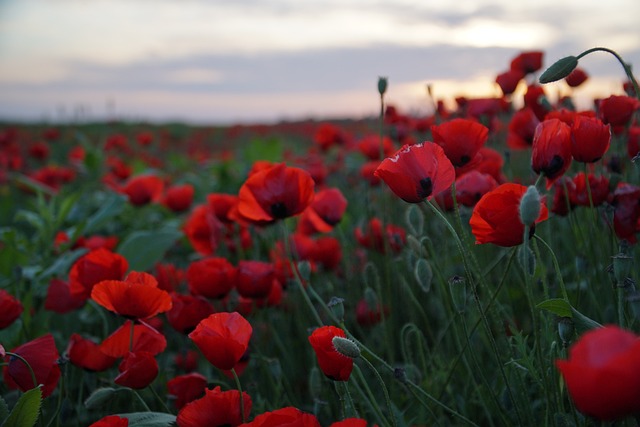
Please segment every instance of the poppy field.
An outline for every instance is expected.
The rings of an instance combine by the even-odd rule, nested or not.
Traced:
[[[524,52],[507,62],[495,80],[503,96],[492,98],[459,97],[453,109],[433,98],[434,114],[418,118],[386,103],[385,94],[393,79],[379,78],[380,117],[358,120],[284,122],[272,125],[198,126],[134,123],[0,124],[0,426],[162,427],[253,426],[401,427],[406,426],[633,426],[640,422],[640,293],[636,288],[637,233],[640,229],[640,89],[629,68],[615,52],[600,48],[554,61],[538,51]],[[600,49],[621,62],[620,92],[594,101],[591,110],[577,110],[571,96],[549,101],[554,85],[576,94],[589,76],[578,60]]]

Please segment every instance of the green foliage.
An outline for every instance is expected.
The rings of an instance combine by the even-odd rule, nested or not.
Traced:
[[[169,228],[155,231],[133,231],[120,245],[117,251],[129,261],[129,268],[133,271],[146,271],[153,267],[154,264],[161,260],[166,251],[171,248],[183,234],[178,230]]]
[[[42,402],[42,393],[41,388],[37,387],[24,393],[20,398],[7,417],[1,427],[31,427],[35,425],[39,416]]]

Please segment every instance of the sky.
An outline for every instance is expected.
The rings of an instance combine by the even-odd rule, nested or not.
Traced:
[[[455,96],[479,97],[500,95],[494,76],[508,69],[512,57],[525,50],[543,50],[545,67],[562,57],[576,54],[595,46],[605,46],[619,52],[625,60],[640,69],[640,0],[625,0],[345,0],[0,0],[0,119],[61,121],[118,118],[127,120],[178,121],[215,124],[374,116],[379,109],[378,76],[388,77],[389,85],[386,101],[407,113],[429,114],[431,106],[425,86],[431,85],[434,97],[450,102]],[[595,52],[579,61],[590,77],[587,83],[571,92],[563,82],[546,86],[550,98],[571,93],[585,109],[593,98],[622,93],[623,69],[613,56]]]

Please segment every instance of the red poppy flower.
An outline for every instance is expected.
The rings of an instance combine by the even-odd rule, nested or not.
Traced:
[[[189,338],[193,340],[196,345],[211,364],[222,370],[230,370],[237,364],[247,350],[248,345],[252,332],[252,328],[250,324],[246,319],[236,312],[228,313],[214,313],[200,322],[194,331],[189,334]]]
[[[604,203],[608,198],[610,193],[609,186],[609,181],[606,176],[602,175],[598,177],[592,174],[588,174],[588,184],[586,175],[583,173],[578,173],[573,179],[572,191],[569,192],[569,197],[572,205],[581,206],[590,206],[588,185],[591,193],[591,200],[594,206],[598,206]]]
[[[490,175],[499,183],[504,182],[506,179],[503,173],[502,168],[504,164],[504,160],[501,154],[497,151],[491,148],[486,147],[482,147],[478,152],[476,156],[472,162],[461,168],[456,168],[456,176],[460,177],[469,172],[475,170],[481,173]]]
[[[636,241],[635,235],[638,230],[638,221],[640,217],[640,187],[626,183],[620,183],[614,192],[612,204],[615,208],[613,221],[615,234],[621,239],[625,239],[632,243]]]
[[[170,325],[180,333],[187,334],[193,330],[201,320],[206,318],[214,312],[213,307],[205,298],[188,295],[182,295],[172,292],[171,297],[173,304],[171,310],[166,312],[167,319]]]
[[[6,291],[0,289],[0,329],[3,329],[9,326],[21,315],[23,311],[23,307],[20,301],[14,297]]]
[[[628,128],[627,141],[627,151],[629,158],[635,157],[640,151],[640,126],[632,126]]]
[[[532,154],[532,170],[538,174],[543,174],[551,182],[566,172],[570,166],[572,158],[571,149],[571,130],[569,126],[557,119],[550,119],[542,122],[536,127],[536,131],[534,136]]]
[[[168,187],[163,199],[163,204],[174,212],[182,212],[188,210],[192,204],[195,190],[191,184],[184,184],[180,185],[175,185]]]
[[[55,345],[54,338],[50,333],[43,336],[23,344],[11,351],[25,359],[29,364],[35,375],[35,380],[37,384],[34,384],[31,372],[27,366],[20,360],[14,357],[10,357],[8,363],[4,368],[4,379],[6,384],[11,388],[17,388],[24,392],[33,388],[38,384],[43,384],[42,392],[44,398],[48,397],[56,387],[61,375],[60,369],[57,363],[59,358],[59,354]]]
[[[286,407],[270,412],[266,412],[255,417],[253,421],[248,423],[242,424],[241,427],[320,427],[320,423],[314,415],[300,411],[300,410],[294,407]]]
[[[336,422],[332,423],[329,427],[367,427],[367,421],[363,419],[357,418],[348,418],[341,421]]]
[[[136,135],[136,140],[139,145],[145,147],[150,145],[153,141],[153,135],[151,132],[145,131],[147,132],[141,132]]]
[[[393,157],[384,159],[374,174],[384,181],[397,196],[410,203],[419,203],[425,199],[430,200],[433,196],[450,187],[455,179],[455,171],[451,162],[447,157],[443,149],[437,144],[426,142],[426,143],[403,147]]]
[[[93,286],[104,280],[121,280],[128,269],[128,261],[122,256],[103,248],[100,248],[90,252],[79,258],[73,265],[69,274],[69,281],[71,293],[74,297],[79,298],[86,299],[90,297]]]
[[[214,253],[218,246],[218,242],[221,238],[224,227],[220,220],[211,214],[207,205],[200,205],[195,207],[187,219],[183,228],[184,232],[194,249],[202,255],[207,256]]]
[[[158,202],[161,200],[164,187],[164,181],[160,178],[154,175],[141,175],[130,178],[122,188],[122,192],[127,195],[131,204],[135,206],[141,206],[153,202]]]
[[[145,351],[155,355],[161,353],[166,348],[167,342],[165,336],[144,322],[134,325],[133,352],[141,351]],[[107,355],[117,358],[125,356],[130,351],[131,329],[131,320],[127,320],[122,326],[115,331],[100,344],[100,351]]]
[[[527,74],[532,73],[541,69],[542,67],[543,55],[544,55],[542,51],[526,51],[528,52],[523,52],[518,55],[511,61],[510,66],[511,70],[520,70],[522,73]]]
[[[118,369],[120,373],[114,380],[115,384],[135,389],[141,389],[147,387],[157,377],[159,370],[158,364],[153,354],[145,351],[139,351],[137,352],[129,352],[120,364]]]
[[[508,126],[507,143],[508,147],[512,149],[525,149],[531,147],[535,133],[536,128],[540,122],[532,109],[526,107],[514,113]]]
[[[514,92],[520,82],[524,77],[524,73],[520,70],[510,70],[500,74],[496,78],[496,82],[500,87],[502,91],[504,96],[510,95]]]
[[[563,176],[553,183],[554,193],[551,210],[554,214],[565,217],[574,206],[570,200],[571,194],[575,192],[575,183],[569,177]]]
[[[551,109],[551,107],[547,100],[545,92],[542,86],[536,84],[532,84],[527,87],[527,90],[524,96],[524,105],[532,110],[538,119],[538,120],[542,121]]]
[[[239,294],[244,297],[258,299],[263,298],[269,295],[275,276],[275,269],[272,263],[254,260],[239,260],[237,268],[237,277],[236,288]]]
[[[90,250],[94,250],[100,248],[104,248],[113,251],[118,244],[118,237],[114,236],[108,236],[92,235],[94,236],[85,237],[81,236],[76,242],[73,246],[73,248],[85,248]]]
[[[29,156],[35,159],[44,160],[48,157],[50,153],[50,149],[48,145],[43,141],[39,141],[29,146],[28,151]]]
[[[340,221],[347,207],[347,200],[339,189],[335,188],[328,188],[320,191],[316,194],[312,203],[302,214],[298,226],[298,230],[304,234],[325,233],[331,231],[336,224]]]
[[[615,127],[627,125],[634,113],[640,106],[640,101],[634,98],[627,96],[621,96],[613,95],[605,99],[600,100],[598,107],[599,107],[599,116],[605,124],[610,124]]]
[[[322,151],[328,151],[333,145],[343,145],[346,141],[347,137],[341,128],[331,123],[322,123],[315,132],[314,137],[314,143],[319,146]]]
[[[94,286],[91,295],[94,301],[108,310],[125,317],[135,319],[146,319],[171,309],[171,297],[167,292],[157,287],[157,279],[148,273],[131,271],[124,281],[114,280],[102,281]]]
[[[158,288],[162,289],[168,292],[172,292],[176,290],[184,280],[186,274],[185,271],[170,263],[158,263],[154,266],[155,270],[154,276],[158,283]]]
[[[332,326],[323,326],[314,330],[311,336],[309,336],[309,341],[315,352],[319,366],[323,373],[329,378],[335,381],[348,381],[353,367],[353,359],[350,358],[336,351],[332,341],[334,337],[339,337],[346,338],[346,334],[342,329]]]
[[[71,363],[88,371],[99,372],[103,371],[111,367],[116,362],[117,358],[106,355],[100,350],[100,346],[96,343],[88,339],[83,338],[80,334],[73,333],[70,338],[66,353]]]
[[[380,179],[375,173],[381,162],[377,160],[373,161],[369,161],[363,164],[360,168],[360,177],[369,183],[370,186],[376,186],[380,184]]]
[[[494,178],[490,175],[474,170],[463,175],[456,180],[456,196],[458,203],[464,206],[473,207],[480,199],[486,193],[496,188],[498,184]]]
[[[588,79],[588,75],[582,68],[576,67],[565,79],[566,83],[571,87],[577,87],[584,83]]]
[[[362,228],[356,228],[354,234],[359,244],[365,247],[376,250],[381,253],[385,253],[386,248],[384,239],[386,238],[393,253],[398,253],[404,248],[406,241],[406,231],[398,225],[388,224],[384,228],[381,221],[377,218],[372,218],[363,233]]]
[[[89,427],[128,427],[130,421],[126,418],[122,418],[116,415],[110,415],[104,417],[90,425]]]
[[[376,160],[380,160],[380,147],[381,141],[379,135],[368,135],[360,140],[357,145],[360,152],[366,156],[368,160],[372,161]],[[384,157],[390,157],[396,150],[391,139],[386,136],[382,138],[383,152]]]
[[[591,330],[583,334],[577,342],[569,349],[569,360],[556,360],[556,365],[565,380],[569,393],[578,409],[585,414],[601,420],[614,420],[640,413],[640,367],[637,362],[640,357],[640,341],[637,336],[616,326],[611,325]]]
[[[240,394],[238,390],[221,391],[220,385],[212,390],[206,389],[204,397],[194,400],[183,407],[178,414],[176,421],[179,427],[217,427],[230,426],[234,427],[242,424],[242,416],[240,402]],[[245,415],[250,412],[252,405],[252,401],[249,395],[243,391],[242,396]]]
[[[580,115],[576,115],[571,130],[571,145],[573,158],[577,161],[587,163],[592,163],[602,158],[610,146],[611,136],[610,125],[606,125],[596,118],[592,118]]]
[[[190,350],[184,351],[184,350],[174,356],[174,362],[177,368],[181,369],[186,372],[190,372],[196,370],[198,365],[199,352],[194,350]]]
[[[527,186],[511,183],[507,183],[500,186],[484,195],[476,205],[473,211],[470,221],[471,229],[476,239],[476,244],[492,243],[499,246],[507,247],[519,245],[523,242],[524,226],[520,219],[519,207],[522,197],[527,190]],[[545,204],[541,200],[541,211],[536,223],[546,220],[548,216],[548,211]],[[532,225],[531,230],[535,229]]]
[[[180,409],[190,402],[201,397],[203,395],[207,385],[207,379],[200,373],[195,372],[190,374],[180,375],[175,377],[167,382],[167,386],[169,397],[174,399],[174,403],[177,409]]]
[[[213,258],[207,258],[192,262],[187,269],[187,280],[190,292],[194,295],[201,295],[208,298],[217,299],[225,297],[233,287],[236,282],[237,274],[237,269],[228,261],[224,258],[218,257]]]
[[[314,195],[314,182],[309,173],[301,169],[287,166],[282,163],[256,173],[250,176],[241,187],[238,194],[239,200],[237,208],[239,215],[249,221],[257,223],[270,223],[280,219],[300,214],[312,202]]]
[[[383,307],[380,303],[374,304],[373,308],[366,298],[361,298],[358,302],[356,306],[356,320],[358,324],[365,327],[369,327],[379,323],[382,319],[383,312],[388,315],[389,311],[388,307]]]
[[[478,151],[485,143],[488,137],[488,128],[478,122],[471,120],[458,118],[431,127],[434,142],[442,147],[446,155],[454,166],[459,167],[463,166],[470,162],[476,155]]]
[[[207,195],[207,207],[212,214],[223,223],[229,223],[234,222],[230,215],[230,214],[233,209],[238,203],[238,196],[236,195],[220,193],[211,193]]]

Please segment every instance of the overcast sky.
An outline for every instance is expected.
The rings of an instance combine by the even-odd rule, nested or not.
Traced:
[[[233,1],[171,0],[0,0],[0,118],[70,120],[82,105],[86,117],[103,118],[113,114],[118,117],[217,123],[272,121],[290,119],[374,115],[378,109],[377,76],[389,77],[388,101],[406,111],[427,112],[426,83],[432,84],[435,97],[499,95],[494,76],[508,68],[511,58],[523,50],[544,50],[546,66],[560,58],[597,45],[615,49],[640,70],[640,0],[547,0],[525,1],[501,0],[377,0],[237,0]],[[609,54],[597,53],[584,58],[580,64],[592,76],[587,85],[574,92],[583,99],[621,92],[622,69]],[[551,95],[569,92],[562,83],[548,88]]]

